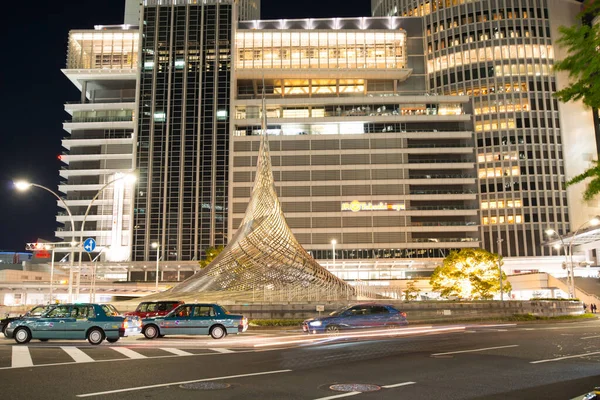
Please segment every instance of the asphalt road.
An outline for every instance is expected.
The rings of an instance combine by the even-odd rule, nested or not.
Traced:
[[[441,327],[411,327],[402,331],[382,331],[351,337],[306,336],[291,332],[256,332],[216,341],[187,337],[166,338],[153,341],[131,338],[112,344],[91,346],[82,341],[32,343],[20,347],[10,340],[0,339],[0,385],[3,397],[14,399],[74,399],[81,398],[104,399],[297,399],[302,400],[350,398],[357,400],[387,399],[570,399],[587,392],[600,383],[600,320],[573,323],[541,324],[458,325]],[[365,393],[332,391],[331,384],[375,384],[380,390]],[[186,384],[223,385],[228,387],[217,390],[180,387]]]

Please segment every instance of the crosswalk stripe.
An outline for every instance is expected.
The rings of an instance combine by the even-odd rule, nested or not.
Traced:
[[[162,350],[173,354],[183,356],[190,355],[194,354],[179,349],[173,348],[159,348]]]
[[[138,359],[147,358],[147,357],[130,349],[126,348],[116,347],[110,347],[111,349],[116,351],[132,359]]]
[[[65,346],[60,348],[67,353],[75,362],[94,362],[94,359],[93,359],[81,350],[76,347],[70,346]]]
[[[215,351],[221,353],[234,353],[234,351],[228,349],[222,348],[212,348],[208,350],[210,350]]]
[[[27,346],[12,346],[12,360],[11,364],[12,368],[25,367],[33,366],[33,363],[29,349]]]

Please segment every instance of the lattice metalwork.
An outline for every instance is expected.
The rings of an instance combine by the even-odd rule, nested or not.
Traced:
[[[301,246],[287,224],[275,188],[270,158],[265,116],[263,111],[261,143],[258,158],[255,182],[245,216],[233,238],[223,251],[203,270],[175,287],[168,293],[169,297],[188,294],[193,296],[212,297],[218,292],[229,292],[232,298],[259,299],[290,297],[299,300],[310,297],[316,300],[328,298],[334,299],[356,297],[355,289],[323,268]]]

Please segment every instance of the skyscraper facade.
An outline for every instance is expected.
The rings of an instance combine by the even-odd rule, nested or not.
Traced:
[[[148,260],[152,242],[156,242],[164,260],[199,260],[206,247],[227,244],[229,118],[231,74],[231,51],[234,22],[238,20],[237,9],[241,10],[243,19],[257,15],[260,10],[257,0],[243,1],[234,6],[234,1],[166,1],[146,0],[141,10],[141,24],[140,77],[136,163],[139,175],[138,189],[135,203],[132,260]]]
[[[425,32],[424,45],[426,52],[429,89],[441,93],[473,96],[482,225],[482,246],[489,250],[496,249],[498,238],[502,239],[502,253],[506,256],[548,256],[553,249],[541,246],[546,239],[543,231],[550,226],[563,233],[569,231],[574,216],[569,213],[570,201],[578,208],[580,201],[576,194],[570,195],[565,186],[566,175],[573,176],[585,167],[566,155],[576,133],[590,116],[580,105],[569,105],[569,111],[553,97],[561,83],[552,68],[558,50],[554,44],[557,38],[559,24],[569,25],[578,22],[573,17],[581,7],[577,2],[544,0],[500,0],[488,1],[466,0],[372,0],[372,15],[420,16]],[[580,121],[572,120],[573,111],[580,113]]]

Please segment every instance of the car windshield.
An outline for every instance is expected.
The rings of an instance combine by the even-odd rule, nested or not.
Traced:
[[[27,315],[32,316],[40,316],[46,312],[47,312],[53,308],[52,306],[36,306],[27,313]]]
[[[106,304],[101,306],[107,317],[108,316],[119,316],[120,314],[116,308],[110,304]]]
[[[343,307],[330,313],[329,316],[337,316],[341,314],[349,308],[347,307]]]

